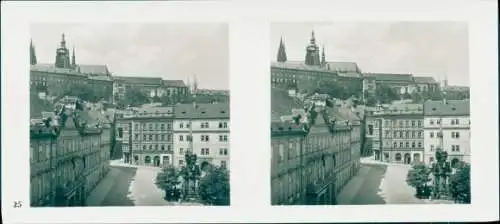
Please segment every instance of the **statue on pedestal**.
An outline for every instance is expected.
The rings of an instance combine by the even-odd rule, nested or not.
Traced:
[[[440,198],[448,195],[448,189],[447,185],[451,172],[451,167],[450,162],[447,161],[448,156],[447,152],[441,149],[437,149],[435,156],[436,156],[436,162],[432,165],[433,183],[434,187],[433,194],[433,198],[439,199]]]
[[[188,151],[185,155],[186,165],[183,169],[184,189],[184,197],[188,200],[196,200],[198,196],[197,189],[198,182],[200,178],[201,174],[200,170],[199,165],[196,164],[197,158],[196,154],[194,154],[190,151]]]

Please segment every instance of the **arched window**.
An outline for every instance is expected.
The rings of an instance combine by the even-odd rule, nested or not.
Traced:
[[[395,160],[399,162],[399,160],[400,162],[402,158],[401,157],[401,153],[396,153],[395,156]]]

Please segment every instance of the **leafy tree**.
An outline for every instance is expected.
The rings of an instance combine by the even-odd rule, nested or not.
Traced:
[[[416,190],[416,197],[420,198],[427,195],[429,188],[426,184],[431,180],[430,177],[431,170],[426,166],[422,163],[418,163],[414,165],[413,165],[412,169],[408,172],[406,179],[407,184],[415,188]]]
[[[163,168],[162,172],[158,173],[156,179],[156,184],[157,186],[165,191],[165,200],[170,201],[177,201],[180,196],[180,192],[182,191],[176,187],[180,183],[179,178],[180,174],[178,170],[173,166],[168,166],[164,168]]]
[[[389,103],[392,101],[401,99],[400,98],[400,97],[396,90],[384,84],[381,84],[377,86],[375,90],[375,99],[382,103]]]
[[[229,181],[229,172],[226,168],[222,167],[214,167],[212,166],[207,172],[205,176],[200,179],[199,190],[199,194],[201,199],[205,204],[216,205],[230,205],[230,198],[229,194],[230,190]]]
[[[455,202],[464,203],[470,203],[471,198],[470,183],[470,165],[466,163],[462,162],[460,162],[455,173],[450,176],[450,180],[449,185],[450,193]]]
[[[422,102],[422,98],[421,94],[417,92],[413,92],[410,97],[413,103],[420,103]]]
[[[141,91],[137,89],[131,88],[127,88],[126,90],[124,99],[123,104],[125,105],[134,107],[137,106],[150,102],[149,97],[148,95]]]

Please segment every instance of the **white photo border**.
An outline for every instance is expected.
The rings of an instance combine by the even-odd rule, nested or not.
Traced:
[[[498,220],[498,105],[497,10],[497,1],[468,0],[440,1],[436,0],[402,1],[395,0],[363,1],[309,1],[299,2],[282,1],[245,3],[240,1],[137,2],[11,2],[2,4],[2,164],[2,215],[5,222],[70,223],[74,222],[93,223],[155,223],[208,222],[224,223],[233,222],[320,222],[463,221],[487,221]],[[30,23],[107,23],[112,22],[129,23],[180,23],[229,23],[231,118],[231,207],[110,207],[56,208],[29,208],[29,144],[28,140],[29,94],[29,57]],[[352,206],[270,206],[270,134],[269,130],[270,102],[270,61],[269,52],[270,24],[274,22],[332,22],[336,21],[468,21],[469,38],[471,101],[471,125],[472,171],[471,175],[472,203],[468,205],[374,205]],[[14,201],[24,201],[25,207],[13,208]]]

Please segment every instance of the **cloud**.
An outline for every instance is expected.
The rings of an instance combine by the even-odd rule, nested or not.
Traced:
[[[229,89],[229,64],[228,28],[227,24],[156,23],[142,24],[110,23],[112,24],[33,24],[31,28],[31,35],[36,48],[37,57],[41,63],[53,63],[55,59],[55,51],[60,41],[62,32],[66,34],[68,48],[75,46],[77,63],[88,64],[106,64],[113,74],[120,75],[147,76],[155,76],[170,79],[178,79],[187,80],[189,76],[197,75],[200,88]]]
[[[439,80],[446,75],[450,84],[469,85],[468,46],[468,35],[467,24],[462,22],[337,22],[332,23],[276,23],[271,25],[271,46],[277,46],[279,42],[280,36],[284,38],[289,60],[303,60],[305,53],[305,47],[308,43],[312,30],[314,29],[318,45],[325,45],[327,61],[356,61],[363,71],[368,72],[409,73],[431,75]],[[270,51],[272,59],[276,58],[277,47],[273,47]]]

